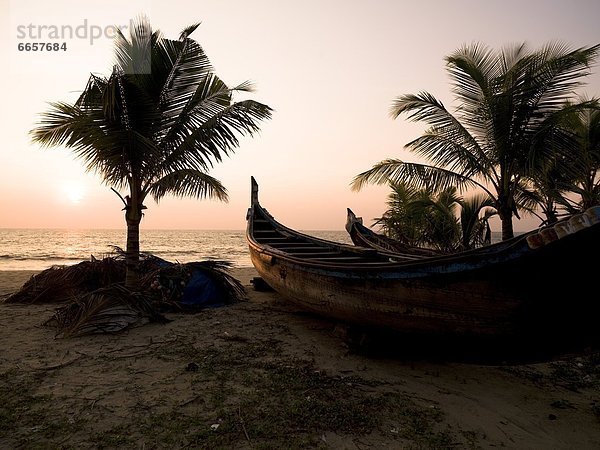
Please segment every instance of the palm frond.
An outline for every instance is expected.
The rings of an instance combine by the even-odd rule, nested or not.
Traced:
[[[152,32],[152,28],[146,16],[141,15],[130,21],[129,32],[129,39],[126,38],[119,27],[115,27],[116,31],[115,42],[115,49],[116,65],[121,72],[125,74],[137,75],[150,74],[152,71],[152,44],[158,39],[158,35]]]
[[[227,191],[220,181],[201,171],[193,169],[177,169],[170,172],[158,180],[148,187],[148,191],[157,202],[167,194],[170,194],[181,197],[208,198],[214,198],[224,202],[228,200]]]
[[[486,173],[494,182],[497,177],[494,171],[494,165],[490,163],[490,157],[480,145],[478,141],[460,121],[446,109],[442,103],[429,93],[423,92],[416,95],[405,95],[397,98],[394,102],[392,108],[392,118],[404,113],[408,114],[408,119],[416,121],[423,121],[431,126],[422,136],[408,143],[405,147],[423,156],[439,167],[444,167],[452,171],[457,171],[468,176],[477,173]]]
[[[38,127],[31,131],[32,140],[45,147],[62,145],[73,150],[76,158],[82,160],[87,170],[102,175],[106,183],[112,186],[121,187],[127,182],[127,177],[134,169],[143,173],[146,159],[161,158],[162,151],[148,138],[135,130],[123,130],[120,125],[114,126],[107,125],[102,119],[104,113],[99,109],[92,110],[88,107],[85,111],[80,107],[63,103],[51,103],[51,109],[42,115]]]
[[[441,191],[451,187],[455,187],[461,191],[471,188],[482,188],[491,195],[485,187],[471,178],[449,170],[424,164],[406,162],[396,159],[387,159],[376,164],[370,169],[355,176],[351,184],[352,190],[358,191],[368,184],[409,183],[419,188],[430,189],[434,191]]]
[[[530,53],[529,47],[526,42],[525,42],[503,46],[498,56],[498,69],[494,75],[494,78],[500,78],[513,71]]]
[[[60,336],[70,337],[94,334],[115,333],[136,325],[150,321],[165,323],[166,319],[156,311],[152,303],[152,299],[149,295],[131,291],[118,284],[114,284],[94,291],[84,295],[74,303],[65,306],[58,309],[52,318],[47,321],[46,325],[56,327]]]
[[[184,40],[190,36],[201,24],[201,22],[199,22],[194,24],[190,25],[183,29],[181,33],[180,34],[179,39],[183,41]]]
[[[41,114],[41,118],[37,127],[30,132],[33,141],[47,147],[64,145],[68,147],[74,147],[79,145],[86,146],[90,146],[90,141],[95,139],[99,140],[105,138],[105,133],[100,124],[94,121],[94,117],[87,112],[82,110],[80,107],[61,102],[49,103],[51,110]],[[86,139],[82,134],[83,130],[91,134],[90,139]]]
[[[493,166],[489,164],[489,157],[483,157],[483,151],[478,147],[467,147],[461,138],[457,136],[450,130],[430,128],[424,132],[422,136],[406,144],[404,147],[423,156],[432,162],[435,166],[445,168],[453,172],[460,173],[467,177],[473,177],[482,174],[497,186],[498,181],[498,177]]]
[[[166,320],[158,311],[171,310],[197,312],[207,305],[226,305],[245,299],[244,286],[229,273],[231,263],[227,261],[210,260],[180,264],[172,264],[148,254],[142,255],[140,270],[144,275],[141,281],[141,291],[131,291],[122,285],[125,275],[125,251],[113,245],[114,256],[83,262],[73,266],[52,267],[32,277],[19,291],[8,298],[5,302],[30,304],[37,303],[69,303],[57,310],[54,316],[47,321],[48,325],[57,327],[59,335],[66,337],[88,334],[117,332],[132,326],[150,321],[162,322]],[[194,279],[208,279],[209,283],[193,284]],[[154,283],[160,279],[160,290]]]
[[[90,77],[84,89],[75,103],[74,106],[85,109],[89,105],[93,108],[101,103],[102,96],[108,82],[108,80],[104,77],[93,74],[90,74]]]
[[[515,129],[513,140],[529,140],[538,133],[539,127],[549,115],[560,111],[564,104],[572,98],[574,90],[582,84],[582,80],[590,73],[589,66],[593,59],[597,57],[600,46],[571,50],[566,45],[559,42],[551,42],[538,51],[523,59],[518,67],[519,73],[511,90],[514,103],[514,121],[521,126]]]
[[[176,110],[169,110],[168,105],[164,108],[163,121],[161,124],[161,128],[166,131],[160,140],[163,147],[168,148],[174,147],[179,143],[196,128],[204,123],[210,118],[220,112],[231,104],[232,96],[232,90],[228,88],[222,80],[213,74],[208,74],[197,83],[195,92],[187,98],[187,102],[183,105],[178,103]]]
[[[528,213],[533,213],[541,201],[541,197],[538,192],[527,189],[523,187],[519,187],[519,188],[515,190],[514,197],[515,204],[518,205],[519,209]]]
[[[194,40],[186,38],[179,41],[175,41],[163,39],[158,43],[154,57],[158,59],[157,63],[164,67],[165,77],[161,84],[158,98],[161,111],[168,117],[176,117],[186,103],[189,96],[195,92],[198,84],[212,73],[213,68],[207,56],[201,46]]]
[[[493,89],[492,80],[497,76],[498,68],[498,62],[494,52],[486,46],[480,43],[474,43],[471,45],[465,45],[446,58],[447,69],[452,79],[453,91],[457,97],[461,102],[474,110],[481,110],[481,107],[486,98],[489,98]]]
[[[484,245],[489,244],[491,236],[490,231],[489,218],[497,214],[494,200],[486,195],[480,194],[476,194],[460,201],[461,208],[460,211],[461,237],[462,248],[465,249],[475,248]]]
[[[92,291],[106,285],[124,281],[125,277],[125,265],[124,261],[109,257],[100,260],[85,261],[71,266],[54,266],[35,275],[23,285],[21,289],[5,299],[7,303],[23,303],[27,304],[48,303],[59,303],[69,301],[84,292]]]
[[[173,148],[171,157],[166,161],[178,168],[182,159],[194,160],[201,165],[212,165],[216,162],[222,161],[223,156],[230,154],[239,144],[238,135],[253,134],[259,131],[258,122],[271,117],[271,108],[265,105],[252,100],[245,100],[228,106],[198,127],[190,131],[177,146]]]

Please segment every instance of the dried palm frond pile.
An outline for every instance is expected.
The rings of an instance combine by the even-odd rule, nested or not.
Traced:
[[[7,298],[5,303],[24,303],[28,304],[43,303],[60,303],[69,301],[85,292],[91,292],[101,287],[116,283],[123,282],[125,278],[125,262],[119,257],[108,257],[100,260],[94,258],[90,261],[84,261],[78,264],[70,266],[54,266],[33,276],[23,285],[21,289]]]
[[[173,264],[150,255],[142,255],[139,268],[142,277],[139,292],[130,291],[123,286],[126,268],[123,251],[115,247],[115,255],[100,259],[93,258],[72,266],[54,266],[34,276],[17,292],[6,299],[6,303],[69,303],[57,310],[55,314],[46,324],[57,328],[59,334],[64,336],[116,332],[134,325],[150,322],[166,322],[167,320],[161,313],[174,311],[195,312],[205,308],[230,304],[245,298],[245,292],[242,284],[228,273],[231,264],[224,261],[209,261]]]
[[[114,284],[104,287],[82,295],[72,303],[58,309],[52,318],[44,324],[57,328],[58,334],[64,337],[116,332],[123,330],[131,326],[150,322],[167,323],[167,319],[156,311],[151,296],[143,292],[132,292],[120,284]]]

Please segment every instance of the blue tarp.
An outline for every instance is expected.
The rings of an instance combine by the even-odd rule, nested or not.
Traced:
[[[191,277],[183,290],[183,294],[178,303],[184,306],[195,308],[216,307],[224,305],[222,291],[214,281],[201,270],[196,269],[191,272]]]
[[[181,307],[188,309],[199,309],[224,306],[225,294],[220,286],[208,275],[201,269],[196,268],[192,269],[190,278],[183,289],[181,297],[177,302]],[[166,269],[174,265],[174,264],[161,258],[153,257],[159,267]],[[176,281],[170,278],[169,283],[169,289],[172,291],[175,287]]]

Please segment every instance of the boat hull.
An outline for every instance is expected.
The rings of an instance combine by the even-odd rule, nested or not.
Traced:
[[[593,276],[591,265],[582,256],[587,249],[578,248],[577,243],[565,238],[558,249],[553,247],[551,256],[542,249],[532,255],[523,257],[516,261],[498,262],[490,266],[458,271],[435,272],[431,269],[419,275],[416,270],[388,269],[333,269],[308,266],[250,245],[251,260],[259,275],[274,289],[284,297],[301,307],[321,315],[360,326],[381,328],[410,333],[498,336],[576,331],[591,325],[587,322],[598,314],[597,293],[589,284]],[[594,240],[599,238],[597,229],[590,230]],[[562,263],[556,264],[557,252]]]
[[[285,260],[279,260],[273,263],[270,256],[252,252],[251,259],[260,276],[281,295],[303,308],[344,322],[367,327],[379,327],[403,332],[481,334],[485,335],[511,332],[512,319],[519,303],[508,299],[498,302],[494,296],[486,295],[469,296],[469,300],[465,301],[464,292],[476,292],[483,289],[477,281],[461,283],[448,283],[438,280],[436,289],[432,290],[430,281],[415,279],[400,280],[383,278],[367,274],[344,274],[336,277],[318,270],[311,270]],[[492,291],[494,286],[486,286],[483,291]]]
[[[284,298],[307,310],[333,319],[363,327],[392,330],[404,333],[481,336],[564,335],[580,334],[598,328],[595,323],[600,312],[598,290],[594,282],[597,271],[587,256],[597,255],[600,248],[600,223],[533,250],[524,236],[485,249],[435,257],[407,258],[360,248],[345,246],[312,238],[285,227],[274,220],[256,201],[250,209],[247,236],[252,263],[261,277]],[[334,256],[320,254],[327,251],[338,253]]]

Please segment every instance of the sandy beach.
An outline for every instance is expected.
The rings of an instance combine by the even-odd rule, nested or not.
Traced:
[[[172,314],[167,325],[149,324],[121,334],[55,340],[53,330],[41,325],[52,313],[56,305],[0,305],[0,448],[282,448],[316,447],[357,449],[372,448],[600,448],[600,373],[597,354],[589,351],[542,362],[484,364],[405,355],[367,355],[348,346],[344,326],[304,313],[272,293],[254,291],[249,280],[257,274],[252,268],[234,269],[234,274],[247,287],[248,301],[194,315]],[[0,271],[0,299],[19,288],[34,272]]]

